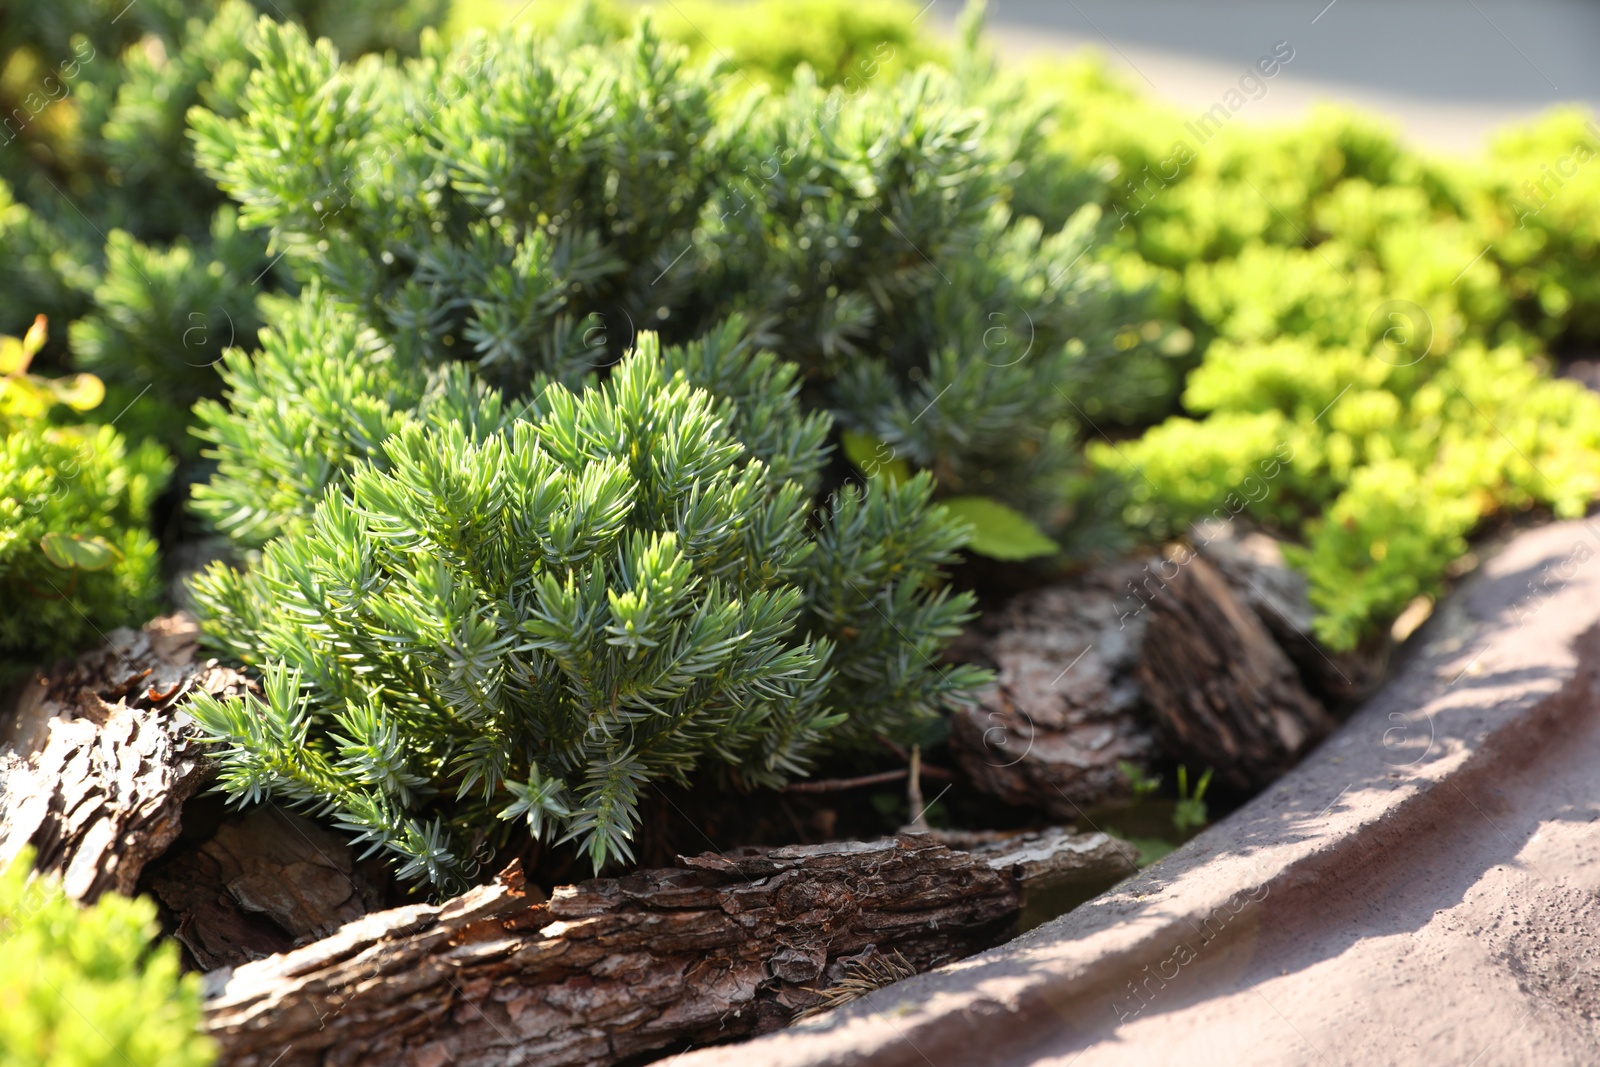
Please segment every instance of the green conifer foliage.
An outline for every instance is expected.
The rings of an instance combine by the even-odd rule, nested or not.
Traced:
[[[197,400],[217,394],[223,386],[216,366],[228,346],[254,338],[261,325],[255,307],[258,291],[250,282],[263,274],[265,245],[259,235],[239,231],[233,209],[223,206],[214,214],[208,243],[181,238],[166,247],[143,244],[121,230],[111,230],[107,244],[105,270],[93,293],[96,308],[71,326],[71,342],[77,365],[129,390],[160,389],[159,403],[146,406],[125,424],[130,431],[173,441],[184,427],[174,412],[188,411]],[[192,449],[193,441],[181,441]]]
[[[811,517],[828,420],[799,413],[792,368],[741,343],[736,326],[663,356],[650,333],[604,382],[579,392],[551,383],[515,409],[451,371],[449,417],[402,416],[377,458],[325,493],[312,514],[267,545],[258,564],[244,574],[216,565],[193,586],[209,637],[233,655],[264,670],[265,699],[196,700],[188,709],[223,750],[223,784],[241,803],[275,797],[326,813],[360,840],[397,856],[402,876],[457,887],[505,836],[505,820],[523,820],[534,835],[576,842],[597,867],[629,853],[643,785],[714,769],[741,787],[776,786],[805,771],[822,745],[860,743],[922,723],[984,681],[982,672],[936,665],[937,650],[970,615],[971,599],[937,590],[939,572],[966,536],[929,498],[928,476],[843,491]]]
[[[252,66],[250,48],[258,15],[297,19],[352,54],[393,49],[414,54],[423,27],[444,15],[445,0],[310,0],[249,3],[244,0],[142,0],[131,7],[116,0],[61,0],[15,7],[0,26],[0,108],[0,136],[12,150],[0,157],[0,174],[23,199],[63,225],[90,234],[120,226],[145,241],[204,236],[211,211],[224,200],[194,167],[185,125],[185,112],[196,104],[229,113]]]
[[[231,115],[254,62],[250,48],[260,14],[299,19],[354,54],[374,50],[418,51],[424,25],[442,18],[447,0],[262,0],[254,4],[241,0],[54,0],[50,3],[11,5],[0,24],[0,254],[11,282],[0,291],[0,330],[20,330],[39,312],[57,325],[57,342],[42,358],[55,364],[72,361],[106,381],[121,428],[132,437],[155,437],[180,454],[195,450],[180,412],[222,388],[214,366],[227,345],[250,342],[259,326],[255,297],[288,279],[271,270],[265,235],[240,231],[222,193],[195,167],[185,114],[196,105]]]
[[[742,4],[734,18],[722,0],[674,0],[674,4],[653,6],[652,13],[664,38],[688,48],[697,61],[716,56],[726,60],[753,84],[787,85],[802,64],[809,66],[824,84],[857,91],[861,83],[879,78],[886,67],[903,72],[942,58],[946,48],[935,36],[919,33],[919,5],[906,0],[756,0]],[[639,6],[623,0],[547,0],[526,9],[511,0],[454,0],[446,32],[459,37],[476,28],[497,32],[513,19],[542,36],[555,36],[569,44],[614,42],[626,39],[637,19]]]
[[[281,300],[273,317],[275,325],[261,334],[261,348],[253,358],[237,348],[228,352],[219,368],[227,387],[229,405],[207,400],[196,406],[202,438],[210,443],[219,472],[210,482],[193,487],[195,509],[242,547],[257,548],[304,519],[329,485],[340,483],[358,461],[385,462],[381,446],[418,408],[428,390],[428,372],[415,358],[409,359],[314,286],[297,300]]]
[[[64,232],[14,197],[10,188],[0,180],[0,334],[7,331],[22,332],[39,313],[58,325],[72,322],[88,310],[95,277],[92,267],[95,245]]]
[[[1151,345],[1164,336],[1137,293],[1118,283],[1093,252],[1099,214],[1091,207],[1049,227],[1007,206],[1024,157],[1041,144],[1038,108],[998,117],[981,105],[970,82],[934,69],[826,91],[801,67],[792,90],[771,94],[716,63],[698,67],[643,20],[627,40],[602,47],[519,32],[498,40],[473,35],[448,55],[427,54],[411,64],[341,63],[336,50],[294,28],[261,23],[253,73],[236,118],[198,109],[191,114],[200,162],[241,205],[242,224],[267,228],[299,278],[321,284],[379,334],[431,364],[467,359],[493,384],[519,395],[539,373],[570,384],[615,360],[642,329],[685,343],[736,313],[747,318],[759,344],[800,365],[809,404],[834,410],[851,429],[877,438],[913,467],[934,471],[943,492],[995,494],[1055,528],[1070,519],[1079,417],[1136,418],[1164,410],[1174,392],[1174,366]]]

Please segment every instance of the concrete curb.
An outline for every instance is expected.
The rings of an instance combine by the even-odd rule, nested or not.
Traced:
[[[671,1061],[677,1067],[724,1065],[969,1065],[1133,1063],[1181,1053],[1188,1062],[1462,1062],[1480,1047],[1474,1067],[1503,1062],[1600,1063],[1600,979],[1573,976],[1575,959],[1592,975],[1600,955],[1600,835],[1591,824],[1600,812],[1600,519],[1551,525],[1516,536],[1442,606],[1420,633],[1396,676],[1330,739],[1268,791],[1167,858],[1093,901],[993,951],[881,990],[856,1005],[749,1043],[690,1052]],[[1428,1020],[1396,1037],[1395,1014]],[[1510,917],[1525,898],[1538,904],[1526,922]]]

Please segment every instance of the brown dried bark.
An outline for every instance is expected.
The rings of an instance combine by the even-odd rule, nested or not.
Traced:
[[[1311,613],[1303,578],[1287,568],[1267,538],[1237,540],[1231,531],[1208,531],[1202,549],[1172,548],[1163,556],[1138,556],[1020,596],[983,619],[960,645],[960,656],[994,668],[998,681],[977,707],[953,716],[951,746],[961,767],[979,788],[1010,803],[1040,808],[1061,819],[1082,819],[1087,808],[1129,800],[1132,786],[1117,766],[1123,760],[1146,769],[1164,756],[1200,769],[1211,765],[1232,785],[1253,789],[1273,779],[1334,726],[1334,720],[1306,688],[1303,677],[1334,700],[1361,694],[1381,672],[1381,662],[1365,657],[1331,657],[1310,638]]]
[[[1261,532],[1240,533],[1227,524],[1220,529],[1197,525],[1189,537],[1200,555],[1214,565],[1243,603],[1251,608],[1297,668],[1310,694],[1331,706],[1347,707],[1371,695],[1386,677],[1390,645],[1386,640],[1346,653],[1333,653],[1322,647],[1312,638],[1314,613],[1305,576],[1286,565],[1279,542]]]
[[[1148,767],[1160,754],[1151,724],[1143,711],[1135,673],[1147,618],[1142,603],[1134,594],[1155,556],[1124,561],[1015,598],[1003,608],[984,617],[967,643],[971,658],[996,670],[997,680],[978,706],[953,714],[951,746],[963,771],[983,790],[1010,803],[1041,808],[1059,819],[1080,818],[1085,808],[1130,797],[1131,785],[1116,767],[1121,760]]]
[[[1213,768],[1219,781],[1247,791],[1259,788],[1281,776],[1310,746],[1334,730],[1336,720],[1308,694],[1296,669],[1256,613],[1243,603],[1216,568],[1190,549],[1179,547],[1168,554],[1167,567],[1177,573],[1167,576],[1152,598],[1137,671],[1141,692],[1154,717],[1160,742],[1169,754],[1193,766]]]
[[[184,946],[189,964],[202,971],[236,965],[311,943],[384,904],[386,880],[376,861],[357,863],[346,839],[308,820],[271,804],[226,817],[191,841],[183,840],[147,869],[139,887],[155,896],[174,920],[172,935]]]
[[[88,903],[104,892],[153,892],[193,966],[203,969],[246,962],[316,940],[381,904],[380,881],[355,863],[343,838],[271,806],[223,818],[217,801],[196,798],[214,772],[192,730],[181,723],[175,707],[196,689],[220,697],[241,693],[250,683],[238,672],[198,658],[197,627],[187,615],[156,619],[140,632],[117,630],[100,647],[29,683],[0,732],[0,869],[29,845],[36,849],[35,868],[62,875],[66,894]],[[212,817],[196,819],[197,807]]]
[[[1021,906],[1026,881],[1121,874],[1126,866],[1109,837],[1055,832],[982,855],[953,851],[924,834],[888,840],[740,851],[681,859],[683,869],[655,870],[561,888],[545,903],[514,866],[497,883],[441,905],[418,905],[372,914],[305,948],[208,977],[207,1028],[233,1067],[370,1065],[486,1067],[516,1061],[556,1067],[598,1067],[667,1047],[725,1041],[777,1028],[820,998],[815,990],[843,978],[847,962],[897,951],[920,971],[990,946],[1002,938]]]
[[[8,865],[28,844],[35,848],[37,869],[62,874],[65,891],[75,899],[90,902],[107,890],[132,894],[145,864],[165,851],[178,835],[183,806],[212,773],[191,732],[180,725],[171,709],[195,688],[221,696],[240,692],[247,683],[238,672],[196,660],[196,627],[182,615],[154,620],[143,631],[115,630],[106,643],[51,675],[30,681],[0,738],[0,866]]]

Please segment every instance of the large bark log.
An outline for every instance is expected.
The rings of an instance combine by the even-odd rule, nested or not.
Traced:
[[[1176,546],[1164,560],[1172,570],[1152,599],[1138,667],[1139,687],[1156,720],[1158,737],[1167,753],[1197,768],[1212,767],[1220,781],[1243,790],[1259,789],[1285,772],[1309,747],[1332,731],[1336,720],[1308,694],[1294,666],[1258,616],[1237,596],[1218,570],[1188,547]]]
[[[991,946],[1007,932],[1029,884],[1126,873],[1125,861],[1105,835],[1069,835],[1058,831],[989,847],[981,854],[953,851],[925,834],[887,840],[709,854],[680,860],[683,869],[655,870],[558,889],[545,903],[514,866],[496,883],[441,905],[418,905],[371,914],[307,948],[208,976],[207,1027],[232,1067],[371,1065],[486,1067],[514,1062],[556,1067],[600,1067],[669,1047],[725,1041],[773,1029],[822,999],[816,991],[846,976],[848,964],[876,953],[897,953],[919,971]]]

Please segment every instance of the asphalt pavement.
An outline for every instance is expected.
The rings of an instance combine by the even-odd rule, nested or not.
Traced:
[[[1531,118],[1557,104],[1576,103],[1600,111],[1600,66],[1595,57],[1600,38],[1600,3],[1567,0],[1227,0],[989,0],[989,33],[1007,61],[1095,48],[1119,71],[1149,92],[1200,113],[1218,102],[1259,59],[1292,50],[1292,57],[1239,116],[1257,122],[1292,120],[1318,101],[1335,101],[1386,115],[1411,145],[1458,156],[1476,152],[1495,128]],[[959,0],[936,0],[924,12],[931,24],[951,27],[960,9]]]

